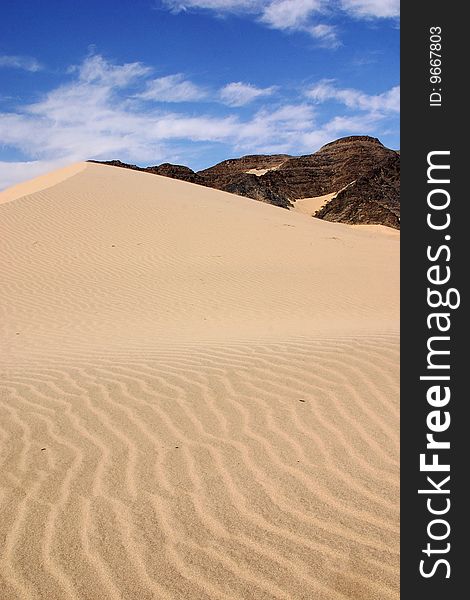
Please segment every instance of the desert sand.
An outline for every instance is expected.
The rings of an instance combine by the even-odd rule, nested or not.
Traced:
[[[167,178],[101,165],[83,163],[0,195],[1,332],[0,469],[1,536],[0,593],[1,600],[253,600],[379,600],[398,599],[399,508],[398,503],[398,391],[399,233],[382,227],[357,227],[327,222],[234,195]]]
[[[295,202],[293,206],[293,210],[309,216],[312,216],[324,206],[328,202],[336,196],[338,192],[333,192],[325,195],[314,197],[298,199]]]

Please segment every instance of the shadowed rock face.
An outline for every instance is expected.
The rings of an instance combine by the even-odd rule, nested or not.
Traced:
[[[157,166],[143,168],[115,161],[105,161],[106,164],[139,170],[175,178],[237,194],[285,208],[291,208],[296,199],[318,196],[338,192],[336,196],[314,215],[318,218],[352,224],[381,224],[396,228],[400,227],[400,154],[383,146],[378,139],[367,136],[349,136],[324,145],[317,153],[296,157],[281,154],[273,155],[251,155],[224,161],[210,168],[195,172],[187,167],[167,163]]]
[[[274,171],[280,168],[291,157],[287,155],[250,155],[239,158],[227,160],[207,169],[197,172],[204,178],[205,184],[211,187],[232,193],[251,198],[285,208],[292,207],[291,201],[295,200],[295,194],[282,176],[273,176]],[[250,171],[256,171],[256,174]]]
[[[141,171],[145,171],[146,169],[133,164],[125,163],[119,160],[100,161],[98,160],[89,160],[88,162],[113,166],[130,169],[133,170]]]
[[[400,158],[398,153],[392,153],[369,172],[360,177],[341,191],[315,214],[315,217],[331,221],[353,224],[380,224],[399,229],[400,225]]]
[[[206,178],[216,177],[218,175],[225,175],[243,173],[254,169],[258,170],[271,169],[277,168],[292,157],[284,154],[279,154],[275,155],[249,155],[239,158],[226,160],[208,168],[198,172]]]
[[[193,183],[201,185],[205,185],[204,179],[187,166],[175,165],[168,163],[164,163],[158,166],[147,167],[145,170],[152,173]]]
[[[257,176],[253,174],[242,173],[226,178],[221,178],[216,181],[212,181],[210,186],[222,190],[285,208],[290,208],[293,206],[292,202],[296,200],[294,191],[289,189],[287,182],[281,177],[273,178],[269,172],[264,176]]]
[[[298,198],[319,196],[338,191],[357,179],[373,170],[383,161],[395,152],[386,148],[375,138],[364,136],[353,136],[340,139],[324,146],[314,154],[292,158],[279,169],[291,187],[295,189]]]

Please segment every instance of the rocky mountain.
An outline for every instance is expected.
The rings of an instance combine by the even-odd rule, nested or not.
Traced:
[[[175,178],[241,195],[288,209],[293,207],[296,200],[336,193],[334,197],[315,213],[316,218],[352,224],[380,224],[396,228],[400,227],[400,159],[399,152],[386,148],[378,139],[367,136],[349,136],[327,144],[315,153],[296,157],[282,154],[270,155],[250,155],[222,162],[196,173],[187,167],[167,163],[144,168],[115,161],[105,161],[106,164],[144,171]]]

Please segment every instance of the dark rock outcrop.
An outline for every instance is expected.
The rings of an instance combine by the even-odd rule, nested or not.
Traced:
[[[378,139],[366,136],[352,136],[339,139],[324,146],[314,154],[292,158],[284,163],[277,173],[283,176],[290,187],[294,189],[298,199],[308,197],[320,196],[340,190],[355,180],[373,170],[377,165],[390,156],[396,153],[384,147]]]
[[[136,165],[123,162],[119,160],[111,160],[107,161],[91,160],[91,159],[86,162],[101,164],[134,170],[141,171],[146,171],[146,168],[143,168]]]
[[[270,155],[250,155],[221,162],[207,169],[195,172],[187,167],[167,163],[145,168],[127,164],[116,160],[103,162],[111,165],[158,174],[222,190],[285,208],[291,208],[297,199],[319,196],[336,192],[336,196],[321,208],[314,216],[326,220],[354,224],[380,224],[396,228],[400,227],[400,159],[399,152],[386,148],[378,139],[367,136],[349,136],[327,144],[313,154],[296,157],[282,154]]]
[[[278,168],[289,159],[292,158],[290,155],[280,154],[274,155],[247,155],[240,158],[226,160],[199,172],[203,176],[208,179],[222,175],[232,175],[240,173],[246,173],[253,169],[260,170]]]
[[[275,205],[284,208],[292,208],[292,201],[295,201],[295,194],[288,190],[288,185],[282,180],[277,179],[273,181],[269,176],[257,176],[253,174],[240,173],[226,179],[211,183],[210,187],[214,187],[225,191]]]
[[[250,156],[224,161],[210,168],[198,172],[209,186],[286,208],[290,208],[295,200],[338,192],[337,196],[325,205],[314,217],[353,224],[366,223],[382,224],[399,229],[400,199],[400,154],[385,147],[378,139],[367,136],[349,136],[327,144],[314,154],[296,157],[284,155],[260,156]],[[260,170],[268,169],[266,173],[257,176],[246,172],[254,169]]]
[[[178,179],[201,185],[205,185],[205,182],[203,178],[188,167],[180,165],[176,165],[168,163],[164,163],[160,165],[148,167],[144,170],[148,172],[176,179]]]
[[[316,213],[315,217],[331,221],[353,224],[380,224],[399,229],[400,225],[400,159],[397,152],[387,157],[368,173],[363,175],[346,187]]]
[[[272,173],[283,165],[291,156],[282,154],[278,155],[249,155],[236,159],[230,159],[217,164],[197,173],[204,178],[205,184],[211,187],[285,208],[292,207],[291,201],[295,199],[295,195],[288,190],[288,186],[283,177],[272,177]],[[267,172],[260,175],[263,171]]]

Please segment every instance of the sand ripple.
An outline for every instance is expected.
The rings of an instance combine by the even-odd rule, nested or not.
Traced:
[[[398,506],[397,397],[385,385],[396,378],[397,338],[392,336],[313,341],[300,340],[282,343],[179,348],[170,353],[79,358],[61,362],[21,365],[3,370],[4,392],[0,404],[2,431],[2,536],[5,540],[1,588],[4,598],[176,598],[190,595],[199,598],[397,598],[398,540]]]
[[[3,272],[0,298],[4,311],[2,334],[6,350],[0,362],[0,511],[0,600],[249,600],[396,600],[399,596],[398,429],[397,238],[379,232],[326,223],[198,186],[94,165],[53,186],[1,205],[0,257],[11,266]]]

